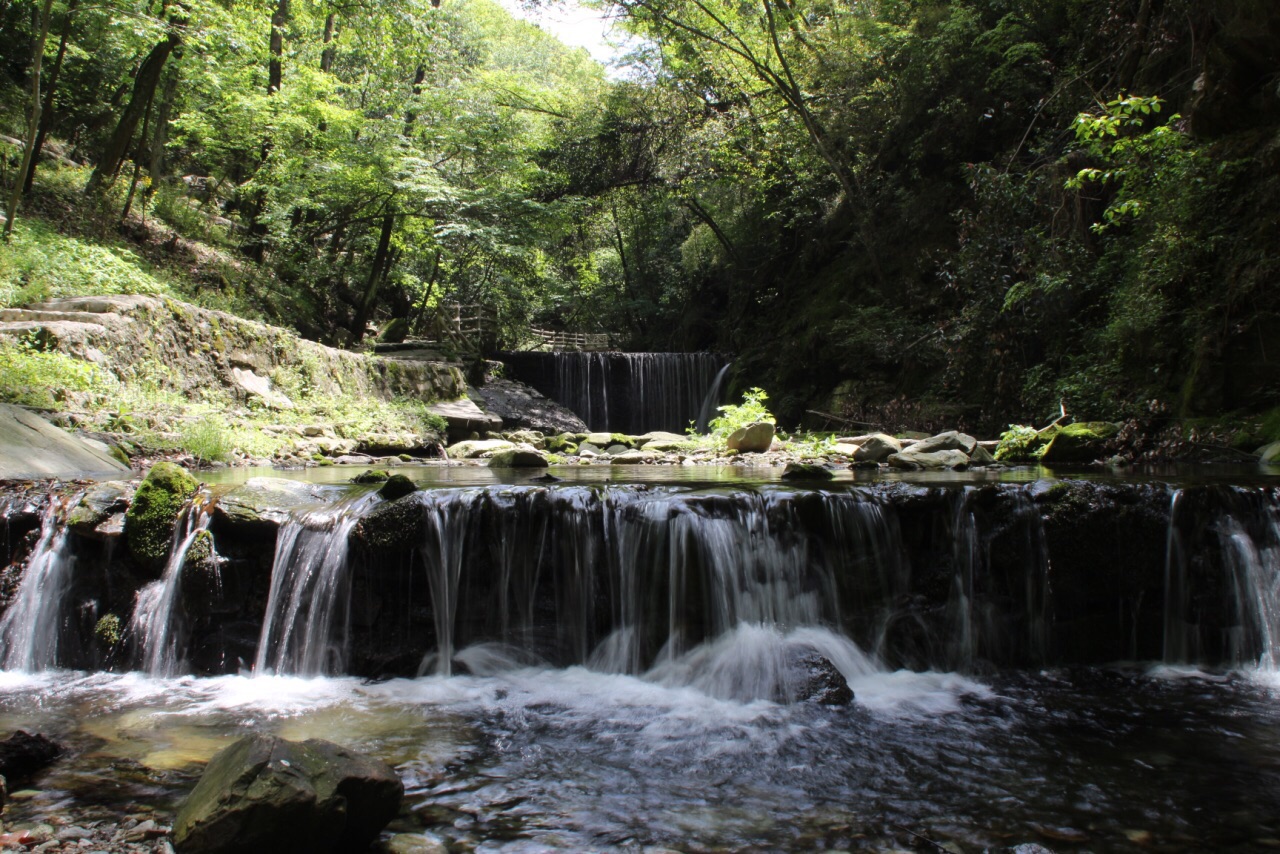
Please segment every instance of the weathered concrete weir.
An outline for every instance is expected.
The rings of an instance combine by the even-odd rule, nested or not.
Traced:
[[[512,376],[575,412],[592,430],[637,433],[655,430],[682,432],[693,423],[705,432],[707,420],[715,414],[715,407],[721,403],[722,383],[728,364],[723,356],[709,353],[523,352],[498,353]]]
[[[786,660],[800,649],[814,649],[828,659],[865,655],[870,666],[981,672],[987,668],[1132,660],[1275,666],[1280,628],[1280,488],[1072,481],[929,488],[898,483],[838,488],[532,485],[425,489],[391,502],[363,489],[260,481],[226,491],[179,526],[171,562],[159,579],[133,562],[109,521],[66,526],[56,499],[37,493],[5,499],[0,552],[13,560],[0,579],[7,609],[0,626],[6,668],[142,669],[156,675],[256,672],[377,676],[485,672],[521,664],[582,665],[606,673],[651,674],[733,699],[787,696]],[[183,556],[206,524],[214,541],[197,562]]]

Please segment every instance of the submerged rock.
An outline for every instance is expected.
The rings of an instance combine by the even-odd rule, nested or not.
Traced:
[[[28,779],[52,763],[64,752],[64,748],[59,744],[39,733],[33,735],[19,729],[0,743],[0,775],[10,784]]]
[[[239,852],[331,852],[364,850],[397,813],[404,793],[403,784],[388,764],[323,740],[291,742],[276,737],[258,735],[245,737],[215,755],[179,812],[174,827],[174,843],[181,854],[235,854]]]
[[[156,572],[163,568],[173,537],[175,524],[184,507],[199,488],[199,482],[184,469],[172,463],[161,462],[154,465],[137,489],[126,516],[125,531],[130,551],[141,566]]]
[[[775,426],[768,422],[754,422],[730,434],[726,443],[728,449],[744,453],[760,453],[767,452],[772,445],[775,432]]]

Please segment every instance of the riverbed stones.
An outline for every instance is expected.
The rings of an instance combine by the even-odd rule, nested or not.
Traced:
[[[363,850],[398,812],[405,788],[391,767],[380,761],[324,740],[292,742],[272,736],[256,735],[243,738],[213,756],[196,786],[179,811],[174,827],[174,842],[179,854],[249,854],[253,852],[334,852]]]
[[[515,447],[515,443],[502,439],[478,439],[476,440],[464,440],[449,447],[446,452],[449,459],[474,459],[490,453],[511,449]]]
[[[164,566],[173,536],[175,525],[186,504],[199,488],[199,484],[193,476],[180,466],[165,461],[155,464],[138,487],[126,516],[125,532],[130,552],[142,567],[157,573]]]
[[[760,453],[767,452],[772,445],[776,427],[770,422],[753,422],[731,433],[726,441],[726,447],[730,450],[735,450],[741,453]]]
[[[863,439],[854,455],[855,462],[868,462],[879,463],[885,461],[892,454],[902,451],[902,443],[894,437],[883,433],[873,433]]]
[[[68,478],[97,475],[118,476],[129,471],[128,467],[102,449],[50,423],[40,416],[9,404],[0,404],[0,479]]]
[[[942,450],[924,453],[918,452],[913,449],[908,449],[888,457],[887,462],[891,467],[909,470],[929,470],[960,469],[965,468],[970,464],[969,457],[960,450]]]

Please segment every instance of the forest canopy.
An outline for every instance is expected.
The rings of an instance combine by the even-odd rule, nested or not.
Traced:
[[[768,387],[780,414],[793,420],[813,406],[870,419],[910,409],[918,420],[980,425],[1037,420],[1066,402],[1083,418],[1259,411],[1280,405],[1273,341],[1279,340],[1274,229],[1280,197],[1280,14],[1268,0],[843,0],[598,0],[637,40],[627,73],[611,76],[597,63],[490,1],[324,2],[0,0],[0,107],[7,227],[29,243],[43,222],[84,236],[170,234],[169,248],[198,244],[219,261],[193,275],[194,299],[290,325],[317,341],[354,346],[392,320],[418,335],[450,305],[474,306],[497,322],[489,347],[515,346],[531,326],[613,334],[630,349],[731,352],[748,384]]]

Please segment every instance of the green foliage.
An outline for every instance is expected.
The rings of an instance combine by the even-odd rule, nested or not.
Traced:
[[[99,642],[109,647],[113,647],[119,644],[123,635],[123,625],[119,616],[111,612],[102,616],[95,625],[94,634]]]
[[[63,235],[39,221],[23,219],[16,222],[11,242],[0,255],[0,307],[29,304],[59,297],[107,294],[155,294],[169,292],[167,285],[143,269],[141,260],[130,251]]]
[[[213,462],[231,462],[235,448],[233,438],[224,421],[219,416],[207,415],[184,425],[179,438],[180,447],[195,458],[200,463],[206,465]]]
[[[742,404],[730,404],[718,407],[720,415],[710,421],[709,426],[711,435],[720,439],[726,438],[735,431],[752,423],[761,422],[776,423],[775,418],[764,405],[768,395],[764,390],[757,387],[744,392]]]
[[[105,383],[101,371],[92,364],[56,351],[46,351],[40,348],[35,337],[30,335],[17,339],[0,336],[0,401],[48,409],[58,409],[67,392],[86,392],[100,388]]]
[[[998,461],[1021,462],[1038,461],[1053,434],[1041,434],[1032,426],[1010,424],[1008,430],[1001,434],[994,456]]]

